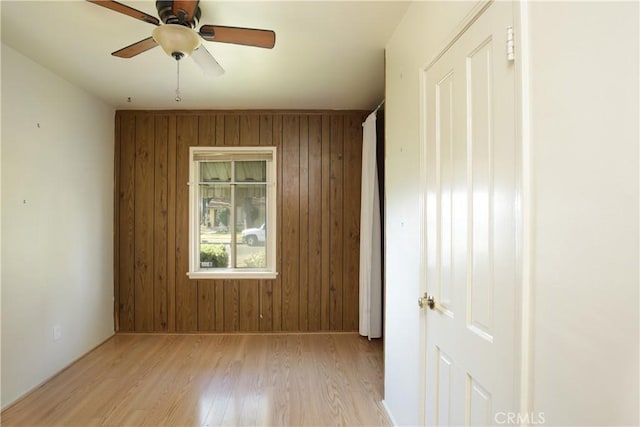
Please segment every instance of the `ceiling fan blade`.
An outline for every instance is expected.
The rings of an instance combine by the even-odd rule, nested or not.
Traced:
[[[200,29],[200,34],[205,40],[219,42],[267,48],[272,49],[275,44],[275,32],[268,30],[221,26],[207,25],[203,25]]]
[[[191,55],[194,61],[199,67],[205,75],[212,77],[217,77],[223,75],[225,72],[222,67],[203,45],[200,45]]]
[[[151,36],[149,38],[142,40],[112,53],[112,55],[117,57],[124,58],[130,58],[146,51],[158,45]]]
[[[181,19],[181,10],[185,16],[180,21],[186,22],[190,22],[193,20],[196,10],[198,6],[199,0],[174,0],[172,9],[175,16]]]
[[[115,11],[129,16],[142,21],[155,25],[159,25],[160,21],[156,18],[138,10],[112,0],[86,0],[89,2]]]

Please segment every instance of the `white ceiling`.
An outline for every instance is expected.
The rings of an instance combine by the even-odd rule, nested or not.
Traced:
[[[394,1],[353,2],[339,1],[297,1],[223,2],[203,0],[199,3],[202,11],[200,23],[206,24],[270,29],[276,31],[276,44],[273,50],[203,41],[204,45],[225,69],[227,74],[216,78],[205,77],[189,57],[180,64],[182,102],[175,103],[176,63],[158,47],[130,59],[111,57],[111,52],[150,36],[154,26],[84,1],[11,1],[1,0],[1,41],[5,43],[115,107],[132,109],[371,109],[381,101],[384,95],[384,46],[407,9],[408,2]],[[126,4],[156,17],[155,1],[121,1]]]

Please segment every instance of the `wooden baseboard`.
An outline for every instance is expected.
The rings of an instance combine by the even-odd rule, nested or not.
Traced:
[[[116,332],[117,335],[180,335],[228,335],[235,336],[246,335],[250,336],[257,335],[267,335],[271,336],[284,335],[358,335],[358,331],[293,331],[289,332],[285,331],[271,332],[264,331],[250,332],[202,332],[194,331],[192,332]]]

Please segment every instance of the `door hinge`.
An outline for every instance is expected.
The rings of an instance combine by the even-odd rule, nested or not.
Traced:
[[[508,26],[506,30],[507,30],[507,60],[510,61],[514,61],[515,57],[514,52],[514,35],[513,26]]]

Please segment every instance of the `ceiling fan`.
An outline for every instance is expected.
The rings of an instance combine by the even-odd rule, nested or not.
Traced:
[[[201,15],[199,0],[178,0],[156,1],[156,8],[160,19],[118,2],[110,0],[87,0],[88,2],[96,4],[139,20],[156,26],[151,36],[112,53],[113,57],[130,58],[160,45],[166,53],[178,61],[186,56],[191,56],[194,60],[206,74],[217,76],[223,74],[224,70],[214,58],[201,43],[201,39],[208,41],[227,43],[271,49],[275,44],[275,32],[269,30],[211,25],[202,25],[199,30],[195,31]]]

